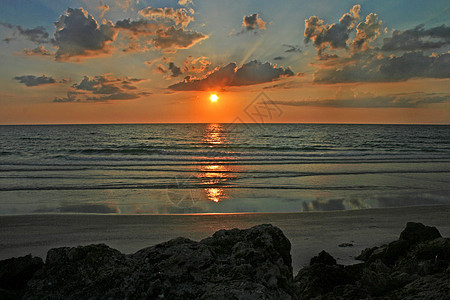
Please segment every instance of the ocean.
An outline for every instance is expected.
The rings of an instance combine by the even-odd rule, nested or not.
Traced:
[[[450,126],[400,125],[280,124],[123,124],[119,125],[66,125],[0,126],[0,215],[56,213],[157,214],[273,212],[302,212],[445,204],[450,204]]]

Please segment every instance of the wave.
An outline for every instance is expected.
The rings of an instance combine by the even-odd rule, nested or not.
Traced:
[[[384,186],[365,185],[343,186],[287,186],[247,185],[238,185],[240,186],[217,184],[182,184],[174,183],[172,184],[157,184],[153,185],[149,184],[136,185],[138,184],[122,185],[105,185],[99,186],[95,185],[65,186],[52,186],[44,187],[46,186],[22,187],[0,187],[0,192],[25,191],[67,191],[90,190],[123,190],[127,189],[132,190],[141,190],[146,189],[151,190],[155,189],[164,190],[168,189],[183,190],[217,188],[235,189],[276,190],[338,190],[394,190],[398,191],[400,190],[398,186]],[[422,190],[422,188],[409,187],[404,190]]]

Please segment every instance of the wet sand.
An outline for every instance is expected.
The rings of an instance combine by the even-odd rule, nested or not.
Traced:
[[[104,215],[82,214],[56,214],[0,216],[0,260],[30,253],[45,259],[46,253],[50,248],[65,246],[75,246],[96,243],[104,243],[125,253],[132,253],[140,249],[150,246],[181,236],[196,240],[200,240],[221,229],[245,228],[264,223],[269,223],[279,227],[291,242],[294,272],[309,262],[310,258],[322,250],[326,250],[337,259],[339,263],[348,264],[355,263],[354,257],[364,248],[380,245],[397,239],[408,221],[420,222],[430,226],[436,226],[443,236],[450,237],[450,205],[441,205],[437,206],[423,206],[328,212],[289,213],[212,214],[208,215]],[[338,247],[343,243],[352,243],[352,247]]]

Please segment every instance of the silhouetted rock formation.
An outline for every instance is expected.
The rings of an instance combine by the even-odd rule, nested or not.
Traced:
[[[0,298],[47,299],[207,299],[379,299],[448,299],[450,276],[450,239],[442,238],[437,229],[418,223],[408,223],[398,240],[386,245],[364,250],[358,258],[365,262],[349,266],[339,265],[331,255],[324,251],[310,260],[310,265],[304,268],[293,278],[290,251],[291,245],[280,229],[271,225],[260,225],[244,230],[223,230],[216,232],[213,236],[198,242],[183,238],[179,238],[126,255],[103,244],[78,247],[49,249],[44,265],[41,259],[28,256],[0,261]]]
[[[442,238],[438,230],[434,227],[429,227],[422,224],[409,222],[398,240],[383,246],[365,249],[357,258],[365,262],[364,263],[347,266],[338,265],[328,253],[322,251],[318,257],[311,259],[310,266],[304,268],[295,276],[296,294],[302,299],[361,299],[369,298],[374,299],[382,298],[395,299],[448,299],[450,292],[450,239]]]

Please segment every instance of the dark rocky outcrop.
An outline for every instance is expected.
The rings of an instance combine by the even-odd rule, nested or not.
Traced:
[[[450,299],[450,239],[442,238],[437,228],[410,222],[401,234],[399,239],[383,246],[365,249],[357,258],[365,263],[348,266],[339,265],[333,262],[333,258],[328,254],[322,251],[317,258],[312,259],[310,265],[300,270],[295,278],[296,294],[302,299],[403,299]]]
[[[23,298],[28,299],[154,299],[162,298],[169,299],[290,299],[294,297],[292,282],[293,278],[290,253],[291,245],[280,229],[270,225],[260,225],[246,230],[223,230],[216,232],[213,236],[198,242],[183,238],[179,238],[151,247],[143,249],[131,255],[126,255],[105,245],[94,245],[72,248],[67,247],[52,249],[48,252],[45,265],[37,271],[29,282]]]
[[[364,250],[358,258],[364,262],[348,266],[339,265],[332,256],[324,251],[311,259],[310,265],[302,269],[293,278],[289,241],[278,228],[271,225],[260,225],[244,230],[219,230],[213,236],[198,242],[183,238],[177,238],[164,243],[143,249],[131,255],[126,255],[103,244],[75,247],[54,248],[48,251],[45,264],[38,258],[29,256],[0,261],[0,299],[197,299],[412,299],[448,299],[450,276],[450,239],[442,238],[436,228],[417,223],[408,223],[398,240],[385,245]]]
[[[32,278],[36,271],[42,268],[44,264],[41,258],[37,257],[33,257],[29,255],[21,257],[7,259],[0,262],[0,299],[7,299],[20,298],[21,294],[21,291],[23,291],[27,285],[28,281]]]

